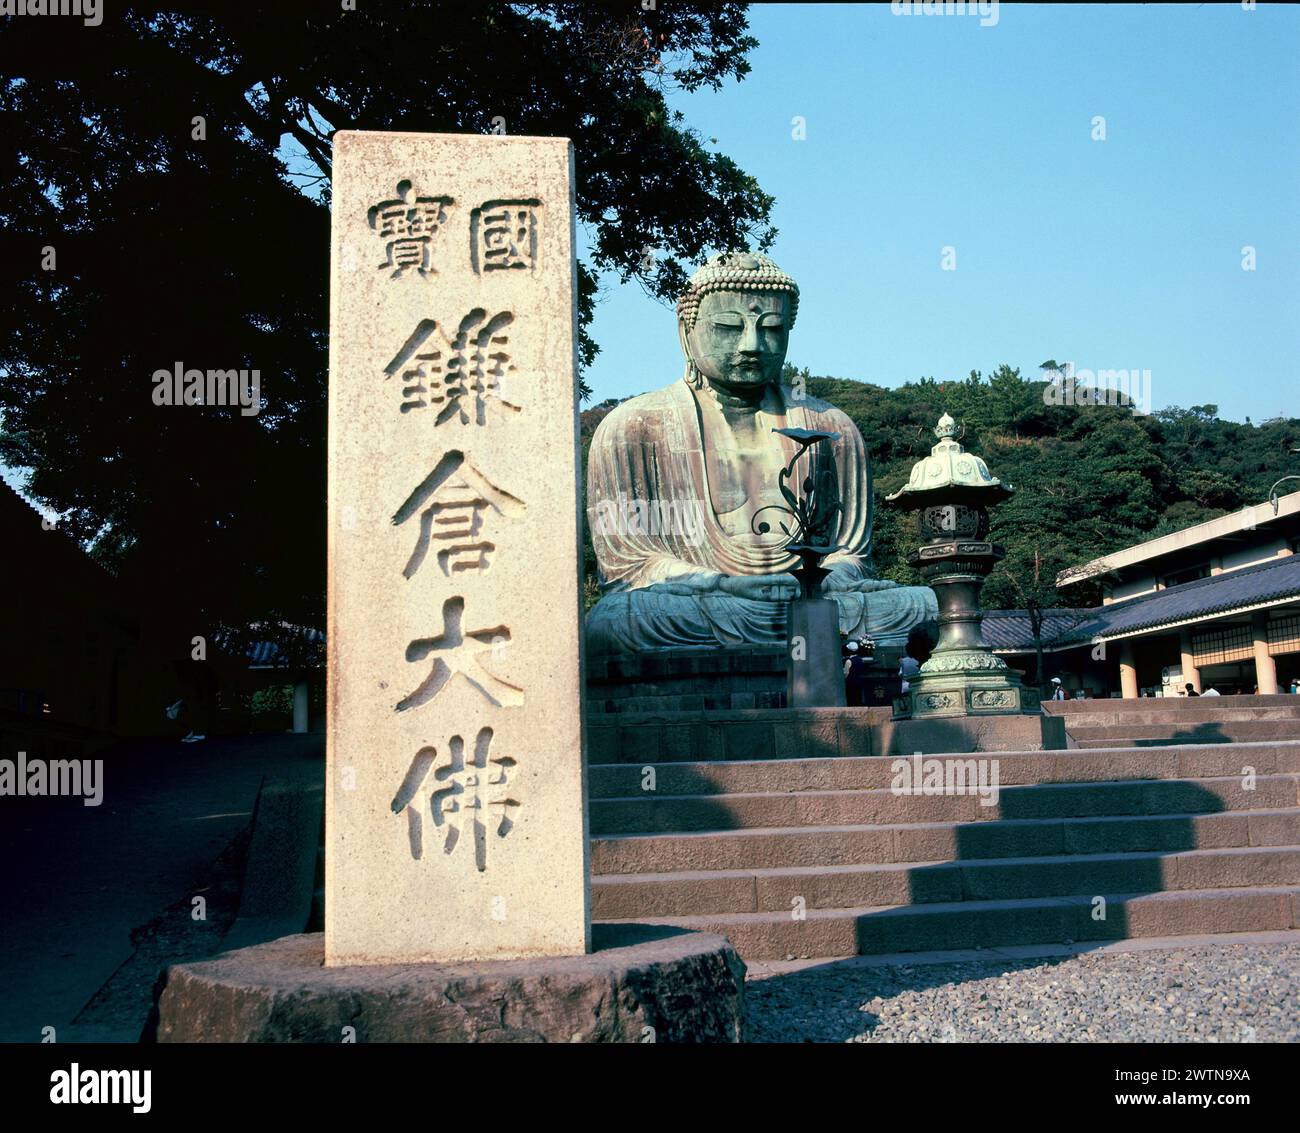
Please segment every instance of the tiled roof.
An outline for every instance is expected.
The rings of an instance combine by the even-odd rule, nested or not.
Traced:
[[[1300,601],[1300,553],[1201,579],[1110,605],[1089,609],[1065,608],[1044,610],[1043,641],[1045,649],[1056,650],[1163,626],[1175,626],[1197,619],[1294,598]],[[984,639],[993,650],[1003,652],[1030,652],[1035,649],[1027,610],[993,610],[985,612],[982,627]]]
[[[258,641],[251,644],[247,650],[247,656],[252,667],[276,667],[289,664],[280,643],[268,641]],[[318,631],[307,631],[307,640],[317,643],[323,642],[324,636]]]
[[[1300,598],[1300,555],[1292,555],[1198,580],[1096,609],[1093,617],[1068,634],[1069,639],[1078,641],[1112,637],[1159,626],[1181,624],[1194,619],[1291,598]]]
[[[277,626],[265,625],[249,626],[241,633],[224,632],[217,635],[217,643],[224,649],[247,656],[250,668],[271,668],[290,667],[296,663],[317,666],[323,663],[325,636],[320,630],[281,623]],[[295,645],[293,651],[296,657],[291,657],[285,647],[291,642]]]
[[[25,576],[41,587],[51,589],[86,586],[96,587],[94,601],[110,602],[102,588],[114,586],[114,573],[88,554],[82,545],[56,523],[46,527],[43,513],[7,481],[0,477],[0,526],[7,553],[12,561],[25,564]],[[115,596],[110,603],[116,605],[119,599]],[[81,595],[87,600],[91,600],[90,595]]]
[[[991,610],[984,612],[982,631],[985,642],[995,651],[1018,652],[1031,652],[1035,649],[1031,624],[1027,610]],[[1057,639],[1063,637],[1082,623],[1092,620],[1096,611],[1090,608],[1054,608],[1043,611],[1042,638],[1045,647],[1050,648]]]

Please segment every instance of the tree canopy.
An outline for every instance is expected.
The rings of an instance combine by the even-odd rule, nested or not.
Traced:
[[[667,107],[668,90],[714,88],[745,75],[752,47],[742,4],[693,2],[513,4],[419,0],[397,5],[279,0],[274,4],[104,6],[103,24],[90,30],[74,19],[9,19],[0,23],[0,378],[0,461],[29,471],[30,493],[64,514],[61,522],[147,603],[175,613],[180,636],[256,619],[319,626],[323,620],[330,136],[335,128],[567,136],[575,142],[577,212],[591,252],[580,268],[581,356],[588,363],[598,349],[587,333],[601,276],[636,277],[656,296],[676,295],[688,264],[715,248],[771,245],[771,196]],[[258,369],[264,410],[253,418],[230,408],[153,405],[153,373],[180,364],[189,369]]]
[[[991,511],[991,537],[1007,547],[1007,557],[983,587],[982,601],[986,608],[1023,608],[1030,597],[1044,607],[1092,605],[1100,600],[1099,583],[1082,583],[1060,593],[1054,585],[1057,572],[1119,549],[1266,500],[1272,482],[1296,467],[1288,446],[1300,435],[1300,419],[1276,419],[1257,425],[1221,420],[1214,405],[1167,409],[1141,416],[1124,405],[1052,405],[1044,402],[1047,381],[1023,379],[1018,370],[1002,364],[988,376],[973,370],[965,380],[939,382],[927,378],[889,389],[867,383],[803,374],[809,392],[843,408],[859,425],[874,463],[876,486],[882,497],[903,485],[913,465],[935,442],[932,429],[943,412],[949,412],[965,430],[961,443],[984,459],[994,475],[1016,487],[1015,495]],[[911,517],[877,506],[875,562],[881,576],[912,584],[921,581],[905,562],[917,539]]]

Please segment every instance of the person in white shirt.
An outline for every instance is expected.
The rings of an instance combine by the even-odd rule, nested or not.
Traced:
[[[905,653],[901,659],[898,675],[902,678],[901,691],[904,695],[909,691],[910,685],[909,678],[920,673],[921,663],[909,654]]]
[[[1215,697],[1222,695],[1212,686],[1204,691],[1201,695],[1204,697],[1216,696]]]

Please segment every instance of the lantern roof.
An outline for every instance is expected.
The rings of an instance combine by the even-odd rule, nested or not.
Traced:
[[[915,464],[908,481],[900,490],[887,497],[886,502],[911,509],[947,503],[961,503],[974,507],[987,507],[1009,497],[1014,489],[991,475],[984,461],[976,455],[967,452],[956,439],[958,428],[953,418],[945,411],[934,430],[938,441],[929,455]]]

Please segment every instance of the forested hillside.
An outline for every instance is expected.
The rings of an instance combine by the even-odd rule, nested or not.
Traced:
[[[1300,442],[1300,419],[1294,417],[1244,424],[1219,419],[1216,404],[1166,409],[1142,416],[1121,405],[1050,405],[1043,400],[1047,381],[1023,379],[1018,370],[1003,365],[988,377],[974,370],[965,381],[922,380],[891,389],[855,380],[818,376],[787,366],[787,377],[803,379],[809,392],[840,407],[858,423],[873,462],[877,505],[873,556],[880,576],[908,583],[920,582],[905,560],[916,541],[914,520],[882,506],[883,497],[904,484],[912,466],[935,442],[932,429],[945,410],[966,428],[962,444],[985,459],[994,475],[1016,487],[1015,497],[993,510],[991,538],[1007,546],[1007,557],[983,589],[985,608],[1023,607],[1029,599],[1043,606],[1090,605],[1100,600],[1096,584],[1080,584],[1061,596],[1053,585],[1057,572],[1105,553],[1265,500],[1272,484],[1285,474],[1300,472],[1300,458],[1289,451]],[[606,403],[583,413],[583,460],[591,434],[613,403]],[[588,601],[595,600],[594,559],[587,539]]]

